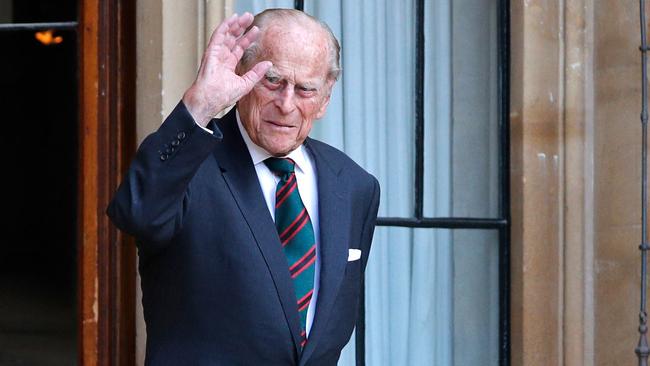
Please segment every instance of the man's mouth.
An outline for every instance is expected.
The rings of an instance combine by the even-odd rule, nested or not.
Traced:
[[[265,120],[265,122],[270,124],[274,127],[285,129],[289,129],[293,128],[293,126],[282,123],[282,122],[270,120]]]

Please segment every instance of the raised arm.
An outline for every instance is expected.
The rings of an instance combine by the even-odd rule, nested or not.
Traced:
[[[191,195],[187,190],[193,176],[221,139],[220,130],[210,134],[196,125],[205,127],[213,116],[249,92],[264,75],[271,65],[268,61],[260,62],[240,77],[234,71],[246,48],[259,37],[259,29],[253,27],[245,34],[254,17],[248,12],[240,16],[234,15],[225,21],[214,31],[203,57],[196,80],[185,93],[182,101],[167,118],[157,131],[148,136],[140,146],[125,178],[121,184],[106,212],[118,228],[135,236],[141,244],[160,248],[170,241],[183,227],[183,218],[191,203]]]

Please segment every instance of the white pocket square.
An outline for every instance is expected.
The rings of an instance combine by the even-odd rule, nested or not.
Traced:
[[[351,261],[355,261],[360,259],[361,255],[361,250],[357,249],[349,249],[348,258],[348,262]]]

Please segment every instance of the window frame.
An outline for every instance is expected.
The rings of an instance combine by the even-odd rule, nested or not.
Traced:
[[[416,0],[416,65],[415,88],[415,148],[414,213],[412,217],[377,217],[377,226],[440,229],[489,229],[498,230],[499,238],[499,366],[509,366],[511,354],[510,341],[511,337],[510,328],[510,300],[511,278],[510,266],[511,248],[510,172],[510,123],[509,119],[510,99],[510,0],[497,0],[497,59],[497,83],[499,150],[498,158],[499,196],[498,216],[494,218],[468,217],[425,217],[423,213],[424,189],[424,109],[425,105],[424,94],[425,60],[425,0]],[[355,339],[357,366],[365,366],[365,280],[362,285],[360,306]],[[294,0],[294,9],[304,11],[304,0]]]

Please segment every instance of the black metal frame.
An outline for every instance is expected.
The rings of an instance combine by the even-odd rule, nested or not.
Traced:
[[[650,248],[648,241],[647,218],[647,157],[648,95],[648,86],[647,53],[650,49],[647,42],[647,26],[645,10],[646,8],[644,0],[639,0],[640,16],[640,29],[641,43],[640,47],[641,55],[641,88],[642,108],[640,116],[642,128],[642,134],[641,169],[642,173],[641,182],[641,243],[638,248],[641,252],[641,267],[639,324],[638,328],[639,338],[635,352],[637,356],[639,366],[647,366],[650,353],[650,349],[647,338],[647,311],[646,307],[647,299],[647,255]]]
[[[78,25],[78,21],[69,21],[67,22],[52,22],[30,23],[12,23],[0,24],[0,31],[10,31],[33,30],[51,29],[54,30],[77,30]]]
[[[509,366],[511,362],[510,314],[511,272],[510,268],[511,246],[511,217],[510,184],[510,44],[510,0],[498,0],[498,92],[499,106],[498,110],[500,142],[499,163],[500,194],[499,215],[507,224],[499,230],[499,310],[500,336],[499,365],[504,366]]]
[[[499,102],[498,111],[499,147],[499,183],[500,191],[498,213],[498,218],[437,217],[433,218],[424,217],[423,212],[424,190],[424,117],[425,23],[425,0],[416,0],[416,59],[415,100],[415,187],[414,218],[378,217],[377,226],[420,228],[469,229],[494,229],[499,231],[499,366],[509,366],[511,362],[510,333],[510,231],[511,225],[510,202],[510,126],[509,122],[510,96],[510,0],[498,0],[498,81],[497,90]],[[362,291],[359,317],[356,327],[356,362],[358,366],[365,365],[365,291]],[[304,12],[304,0],[295,0],[294,8]]]

